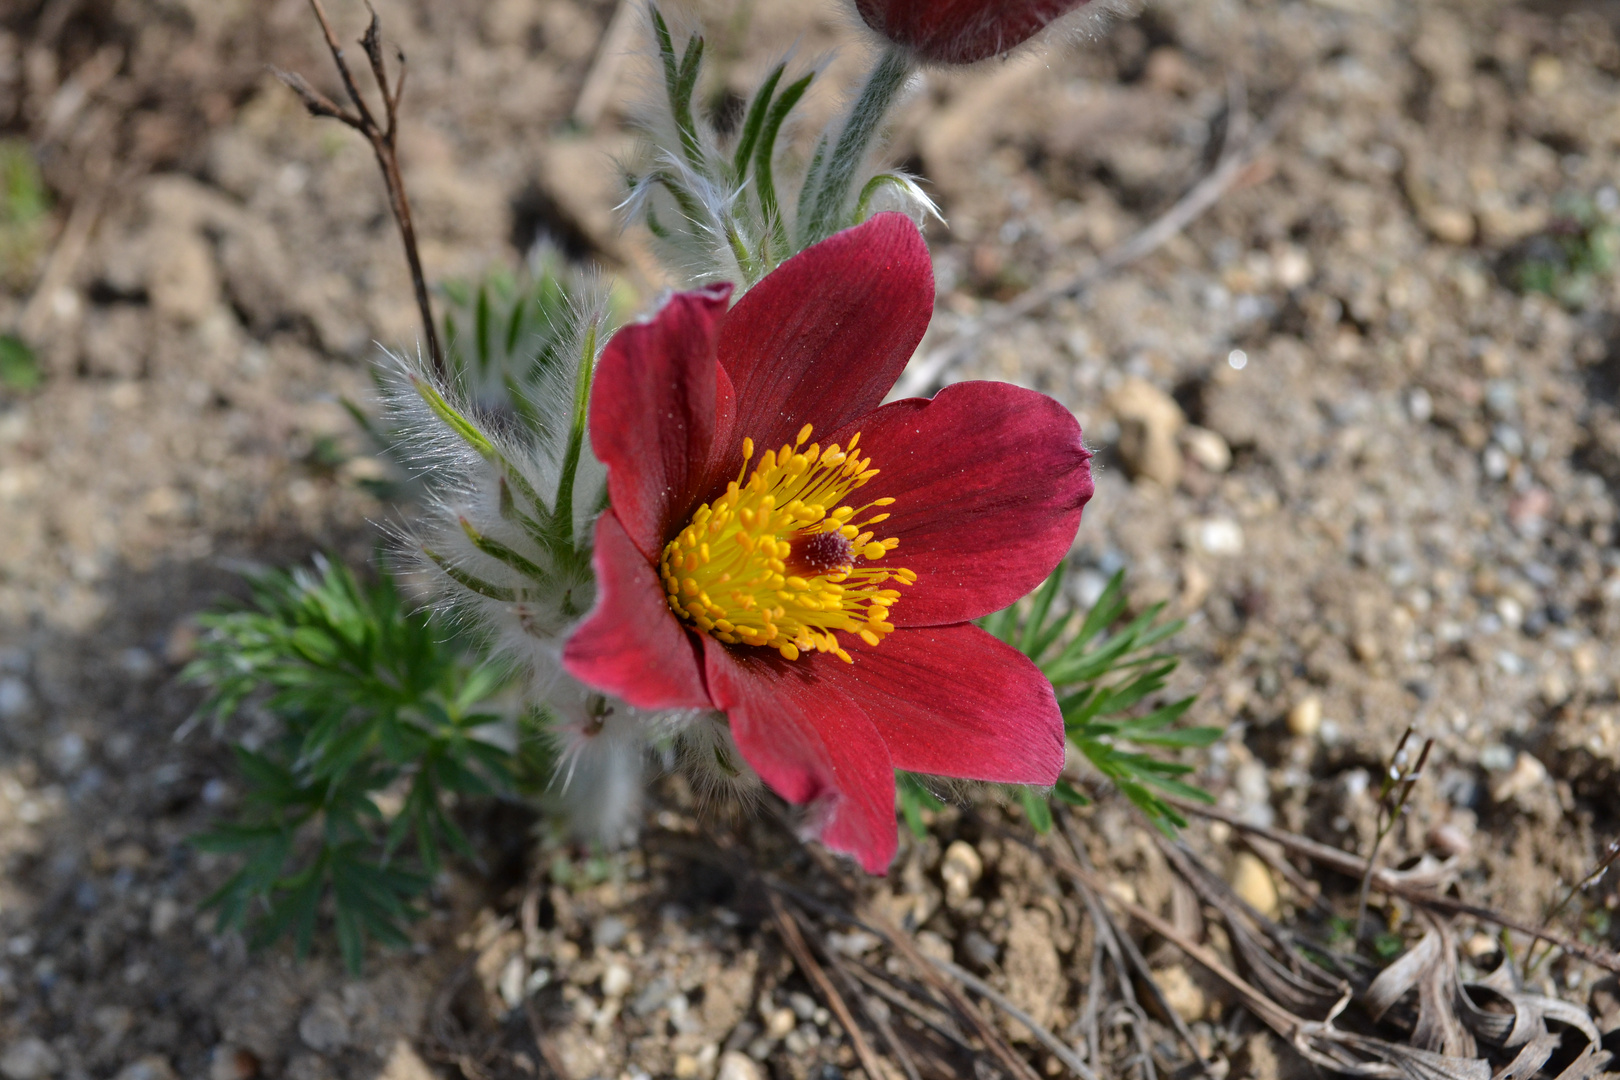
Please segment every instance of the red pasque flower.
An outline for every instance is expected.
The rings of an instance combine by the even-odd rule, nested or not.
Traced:
[[[961,382],[932,398],[880,403],[920,341],[933,310],[933,276],[926,246],[909,218],[889,212],[807,249],[772,272],[728,310],[729,285],[675,294],[652,320],[622,329],[603,351],[588,416],[593,449],[607,469],[611,505],[595,526],[596,606],[565,646],[564,665],[574,676],[639,708],[723,711],[739,751],[765,782],[793,803],[818,803],[821,839],[881,873],[897,849],[894,768],[981,781],[1053,784],[1064,760],[1064,731],[1051,685],[1025,656],[968,622],[1023,597],[1067,553],[1093,486],[1081,432],[1071,413],[1047,396],[999,382]]]
[[[936,63],[969,64],[1004,53],[1030,38],[1054,21],[1084,4],[1088,0],[856,0],[857,11],[870,27],[923,60]]]

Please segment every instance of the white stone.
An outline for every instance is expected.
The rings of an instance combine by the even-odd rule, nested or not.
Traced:
[[[947,903],[954,907],[966,902],[983,873],[983,863],[979,854],[973,846],[961,840],[955,840],[948,846],[941,861],[940,874],[944,886]]]
[[[605,996],[611,998],[620,998],[629,990],[632,984],[632,975],[628,967],[621,963],[615,961],[607,966],[602,977],[602,991]]]
[[[45,1041],[35,1036],[28,1036],[8,1045],[0,1057],[0,1075],[7,1080],[41,1080],[54,1074],[60,1067],[61,1063],[58,1055]]]
[[[720,1056],[716,1080],[762,1080],[762,1073],[757,1063],[747,1055],[736,1051],[728,1051]]]

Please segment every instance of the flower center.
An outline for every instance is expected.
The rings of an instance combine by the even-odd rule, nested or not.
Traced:
[[[744,465],[724,494],[699,508],[688,525],[664,549],[659,565],[669,605],[676,615],[725,643],[774,647],[789,661],[812,649],[854,662],[833,633],[842,630],[875,647],[894,627],[888,615],[901,594],[887,582],[910,586],[917,578],[910,569],[855,565],[880,560],[899,545],[896,538],[877,539],[871,528],[889,518],[887,511],[856,520],[871,510],[893,504],[894,498],[880,498],[857,508],[844,504],[847,497],[879,472],[857,453],[859,433],[846,446],[808,444],[813,428],[805,424],[793,445],[766,451],[750,474],[754,441],[743,439]]]

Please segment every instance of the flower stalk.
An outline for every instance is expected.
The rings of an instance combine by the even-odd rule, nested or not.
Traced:
[[[891,108],[895,105],[913,70],[909,56],[900,49],[891,47],[883,52],[867,79],[833,148],[817,178],[815,199],[810,219],[803,223],[803,243],[807,245],[825,238],[842,226],[852,184],[858,169],[865,162]]]

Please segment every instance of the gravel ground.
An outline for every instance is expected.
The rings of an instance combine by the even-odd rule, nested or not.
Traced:
[[[1074,409],[1099,453],[1098,486],[1075,551],[1078,600],[1124,566],[1136,607],[1161,599],[1188,620],[1177,687],[1201,695],[1190,719],[1229,728],[1199,772],[1227,809],[1365,853],[1372,845],[1379,768],[1409,724],[1435,740],[1434,757],[1387,854],[1461,853],[1460,894],[1535,923],[1620,830],[1620,548],[1620,285],[1612,275],[1567,282],[1563,302],[1516,287],[1577,209],[1620,216],[1620,7],[1607,1],[1165,0],[1094,41],[927,78],[899,125],[894,153],[929,182],[951,227],[930,229],[941,291],[929,349],[956,341],[1013,296],[1082,271],[1161,213],[1208,169],[1232,123],[1233,74],[1256,122],[1282,114],[1280,130],[1210,213],[1144,260],[979,341],[947,376],[1007,379],[1049,391]],[[713,836],[784,874],[830,872],[774,823],[717,821],[676,780],[663,781],[640,848],[596,859],[545,839],[521,807],[468,813],[487,865],[447,874],[408,954],[377,954],[358,981],[324,953],[302,964],[215,934],[197,904],[229,869],[183,840],[240,797],[228,752],[201,732],[173,741],[197,697],[173,679],[193,642],[189,621],[256,564],[286,564],[323,549],[362,563],[390,514],[359,482],[378,476],[338,399],[367,394],[375,344],[414,342],[412,295],[369,151],[347,131],[307,119],[265,64],[326,76],[319,40],[302,0],[25,0],[0,9],[0,131],[31,139],[58,202],[49,233],[0,282],[0,326],[25,325],[47,368],[41,389],[0,392],[0,1067],[5,1080],[528,1075],[830,1078],[854,1067],[851,1048],[777,939],[750,878],[712,856]],[[439,281],[514,264],[541,234],[650,299],[662,285],[638,237],[613,225],[610,155],[626,150],[627,65],[594,124],[570,123],[613,7],[583,0],[398,0],[381,14],[412,62],[403,153],[430,276]],[[1042,861],[1000,835],[1016,813],[948,808],[886,878],[858,885],[862,901],[910,922],[922,948],[976,971],[1055,1031],[1074,1020],[1091,946],[1078,905]],[[713,0],[705,9],[722,34],[715,91],[746,88],[790,44],[808,57],[849,37],[833,3]],[[1181,1012],[1233,1077],[1290,1075],[1303,1068],[1186,968],[1157,960]],[[1083,818],[1095,859],[1149,907],[1171,899],[1162,855],[1107,802]],[[1191,831],[1251,897],[1289,913],[1300,898],[1226,847],[1230,829]],[[1559,917],[1566,930],[1620,945],[1616,885],[1605,881]],[[1594,971],[1562,960],[1543,972],[1559,992],[1583,1002]],[[810,109],[832,111],[858,60],[847,46]],[[357,30],[361,5],[333,2],[334,21]],[[877,945],[853,933],[832,947],[862,957]],[[549,1033],[514,1050],[517,1029]]]

